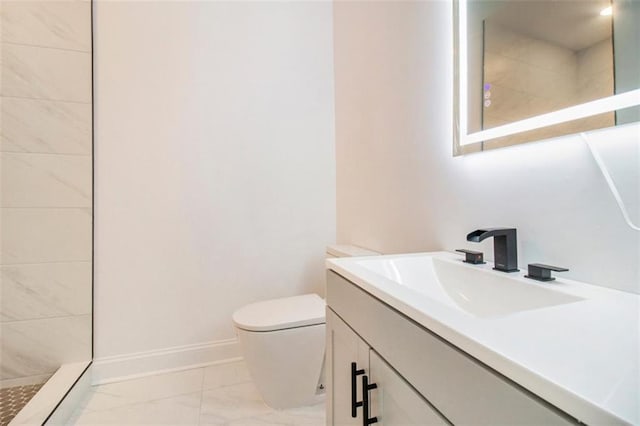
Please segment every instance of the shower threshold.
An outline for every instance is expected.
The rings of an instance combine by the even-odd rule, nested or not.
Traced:
[[[61,419],[68,416],[75,407],[75,402],[73,396],[84,394],[83,389],[76,389],[81,380],[88,390],[90,383],[90,375],[84,374],[90,365],[90,361],[81,362],[65,364],[60,367],[47,382],[35,386],[39,386],[33,393],[21,409],[15,410],[17,414],[5,424],[3,416],[2,426],[9,424],[13,426],[22,425],[45,424],[54,417]],[[27,388],[31,386],[20,386]],[[7,388],[3,390],[15,389]]]

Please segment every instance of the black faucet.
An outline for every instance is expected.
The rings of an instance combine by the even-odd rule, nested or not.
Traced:
[[[518,272],[517,257],[517,240],[515,228],[488,228],[486,229],[480,229],[472,232],[467,235],[467,241],[478,242],[490,237],[494,238],[494,269],[499,271],[508,272]]]

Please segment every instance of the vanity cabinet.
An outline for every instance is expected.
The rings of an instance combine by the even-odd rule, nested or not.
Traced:
[[[407,426],[448,425],[449,423],[417,392],[330,309],[327,309],[327,363],[329,396],[327,401],[328,419],[327,423],[337,425],[364,425],[367,419],[376,419],[376,424],[399,425]],[[367,383],[372,389],[366,391]]]
[[[457,348],[334,272],[328,270],[327,287],[327,423],[331,425],[364,425],[361,406],[357,410],[357,419],[351,416],[352,396],[351,363],[355,361],[357,370],[365,370],[357,377],[356,402],[363,401],[362,376],[378,386],[369,393],[370,416],[377,418],[378,423],[389,425],[422,424],[525,425],[562,425],[579,424],[576,420]]]
[[[370,381],[376,384],[376,388],[371,391],[371,400],[370,417],[376,417],[378,423],[386,425],[425,426],[451,425],[431,405],[380,357],[375,351],[370,350]]]
[[[360,374],[356,375],[354,370],[360,371],[364,374],[369,374],[369,346],[332,311],[327,309],[326,327],[327,325],[327,379],[327,386],[332,396],[327,399],[327,411],[331,420],[329,424],[342,425],[362,425],[361,409],[357,409],[357,417],[352,416],[353,412],[353,401],[362,401],[361,379],[364,375]]]

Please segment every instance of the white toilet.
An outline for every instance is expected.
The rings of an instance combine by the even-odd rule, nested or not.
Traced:
[[[248,369],[264,401],[273,408],[282,409],[314,404],[321,401],[324,395],[324,388],[325,314],[325,301],[315,293],[298,296],[263,301],[244,306],[233,313],[233,320]],[[378,253],[353,246],[328,246],[327,257],[340,257],[374,255]]]

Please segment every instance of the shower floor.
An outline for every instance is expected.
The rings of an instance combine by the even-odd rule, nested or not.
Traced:
[[[10,387],[8,388],[0,389],[0,426],[6,426],[41,388],[44,384],[40,384]]]

